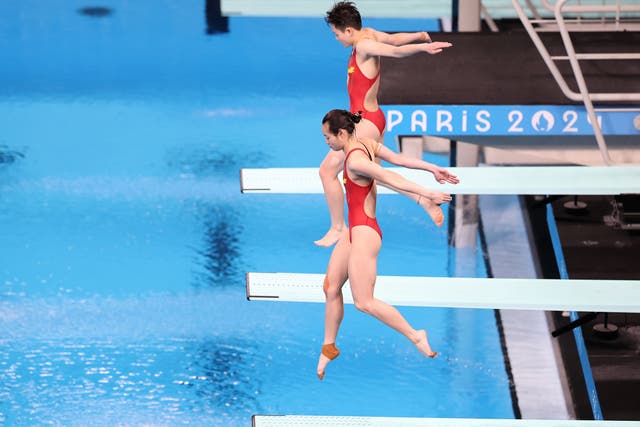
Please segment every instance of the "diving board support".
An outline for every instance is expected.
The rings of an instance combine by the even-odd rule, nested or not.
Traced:
[[[640,166],[587,167],[583,166],[526,166],[524,167],[455,167],[447,169],[460,178],[460,184],[438,184],[430,173],[424,171],[401,168],[386,168],[426,187],[453,194],[568,195],[617,195],[627,193],[637,193],[640,186]],[[318,173],[318,168],[245,168],[240,170],[241,193],[301,194],[323,194],[323,189]],[[378,185],[378,194],[393,194],[392,190]]]
[[[600,312],[640,313],[640,281],[620,280],[577,280],[433,277],[377,276],[375,295],[389,304],[403,306],[530,310]],[[323,288],[324,275],[303,273],[266,273],[248,272],[246,276],[247,300],[262,300],[288,302],[306,302],[325,303]],[[348,281],[343,289],[344,303],[353,303]]]
[[[556,329],[550,334],[554,337],[557,337],[564,333],[571,331],[578,327],[582,326],[584,324],[596,319],[599,313],[593,312],[579,317],[575,320],[566,325]]]
[[[276,415],[252,415],[252,427],[349,427],[355,426],[368,427],[506,427],[627,427],[638,426],[638,421],[605,421],[583,420],[545,420],[523,419],[482,419],[460,418],[426,418],[390,417],[337,416]]]

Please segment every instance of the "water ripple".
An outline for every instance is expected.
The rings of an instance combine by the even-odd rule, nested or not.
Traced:
[[[260,384],[247,374],[253,346],[233,338],[228,342],[220,338],[215,340],[161,340],[138,344],[116,346],[108,341],[49,341],[14,342],[11,350],[0,355],[0,412],[10,424],[41,424],[84,425],[85,421],[94,417],[90,425],[115,420],[114,425],[138,425],[144,424],[165,425],[198,423],[214,425],[225,419],[232,425],[240,425],[241,416],[246,421],[258,408],[255,396]],[[77,402],[83,402],[82,411],[78,411]]]

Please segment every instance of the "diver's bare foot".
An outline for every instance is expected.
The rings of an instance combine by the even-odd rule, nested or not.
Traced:
[[[332,228],[320,239],[313,242],[317,245],[324,247],[329,247],[335,244],[340,238],[345,230],[345,228]]]
[[[334,343],[333,343],[323,345],[317,368],[317,375],[320,380],[323,380],[325,373],[325,369],[328,364],[337,357],[340,353]]]
[[[417,349],[428,358],[435,358],[438,353],[433,351],[432,350],[429,344],[426,331],[424,330],[420,330],[416,332],[415,338],[413,342]]]
[[[421,197],[418,203],[429,215],[434,222],[438,227],[442,226],[444,222],[444,214],[440,206],[435,203],[429,199],[425,198],[426,197]]]

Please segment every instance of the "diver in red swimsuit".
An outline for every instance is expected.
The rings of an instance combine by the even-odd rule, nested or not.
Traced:
[[[348,173],[344,173],[343,183],[345,188],[348,210],[349,237],[351,242],[351,231],[353,227],[360,225],[365,225],[375,230],[382,240],[382,233],[375,217],[368,216],[364,208],[366,198],[372,193],[375,205],[376,188],[372,179],[367,186],[361,186],[350,179]],[[347,171],[347,162],[350,155],[356,151],[360,151],[365,152],[371,162],[374,160],[364,143],[359,142],[363,146],[354,148],[346,154],[343,171]]]
[[[325,318],[325,334],[316,372],[320,380],[324,378],[326,365],[340,354],[334,343],[344,314],[342,288],[348,277],[356,308],[375,317],[382,322],[406,336],[425,357],[434,358],[437,354],[430,347],[426,331],[414,329],[395,308],[373,296],[377,267],[377,259],[381,246],[382,234],[375,217],[376,203],[375,183],[378,182],[394,190],[430,200],[437,205],[451,201],[451,196],[442,192],[430,190],[404,178],[398,174],[385,169],[375,162],[371,153],[375,151],[377,142],[370,138],[358,138],[355,133],[356,125],[362,118],[345,110],[332,110],[322,119],[322,131],[332,151],[342,151],[345,155],[343,175],[349,210],[349,233],[343,233],[331,254],[324,283],[324,291],[326,295]]]
[[[425,32],[390,34],[370,28],[363,28],[360,15],[353,2],[344,1],[336,3],[332,9],[328,11],[325,19],[338,41],[344,46],[353,48],[348,65],[348,80],[347,84],[350,101],[350,109],[353,114],[361,110],[363,119],[357,126],[358,137],[367,137],[382,143],[385,127],[385,114],[379,107],[377,98],[380,74],[380,57],[404,57],[419,53],[437,54],[452,44],[444,42],[431,42],[429,35]],[[341,152],[330,151],[320,166],[320,174],[331,218],[331,227],[324,237],[314,242],[321,246],[332,246],[345,230],[343,192],[337,176],[343,165],[344,158]],[[428,212],[433,210],[435,205],[426,199],[419,199],[414,195],[408,195]],[[434,166],[434,174],[439,182],[450,182],[451,176],[443,169],[439,170]]]
[[[374,111],[367,110],[364,105],[364,99],[373,86],[377,87],[379,83],[380,73],[380,69],[373,78],[368,78],[361,70],[356,61],[356,48],[354,47],[350,56],[348,64],[347,90],[349,95],[350,103],[350,111],[353,113],[362,112],[362,118],[373,123],[379,131],[381,137],[385,131],[386,121],[384,113],[379,107]]]

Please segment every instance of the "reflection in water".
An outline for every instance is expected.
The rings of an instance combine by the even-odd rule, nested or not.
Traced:
[[[229,32],[228,17],[222,16],[221,9],[220,0],[206,0],[205,10],[206,22],[207,23],[206,34],[210,35]]]
[[[193,175],[196,177],[219,176],[221,177],[238,176],[240,168],[266,161],[264,160],[268,158],[264,153],[258,152],[254,152],[222,151],[218,146],[198,147],[188,147],[183,145],[169,151],[167,155],[168,158],[167,163],[171,169],[177,169],[180,173]]]
[[[207,207],[204,215],[205,237],[203,249],[197,252],[204,258],[203,265],[205,270],[203,281],[208,286],[224,286],[230,284],[242,282],[240,260],[241,260],[239,235],[243,231],[238,219],[239,213],[229,205]]]
[[[203,405],[221,412],[224,415],[250,414],[258,412],[258,397],[260,393],[260,378],[254,377],[256,348],[255,344],[250,341],[225,342],[221,343],[218,339],[201,343],[193,360],[193,365],[187,368],[190,380],[184,381],[183,384],[191,388],[199,398],[199,405]]]
[[[16,162],[20,158],[24,158],[24,154],[20,152],[10,149],[6,146],[2,145],[0,147],[0,164],[8,164]]]
[[[89,6],[78,9],[77,13],[87,16],[97,18],[105,17],[113,14],[113,9],[105,7],[99,6]]]

